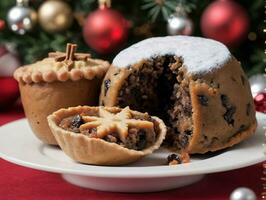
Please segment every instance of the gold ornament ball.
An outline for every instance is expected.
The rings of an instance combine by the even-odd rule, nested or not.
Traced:
[[[42,28],[46,31],[52,33],[64,31],[70,27],[73,21],[73,14],[72,10],[68,4],[60,0],[48,0],[43,3],[40,7],[38,11],[38,14],[39,22]]]

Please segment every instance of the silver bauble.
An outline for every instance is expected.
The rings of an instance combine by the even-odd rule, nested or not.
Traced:
[[[249,78],[250,87],[251,87],[252,96],[255,97],[258,93],[263,91],[266,92],[266,76],[262,74],[256,74],[258,75],[254,75]]]
[[[191,35],[193,31],[193,24],[191,20],[187,17],[187,15],[181,12],[177,12],[171,15],[170,16],[167,21],[167,31],[169,35]]]
[[[13,7],[8,11],[7,18],[7,22],[11,30],[18,34],[23,35],[27,32],[31,31],[34,27],[37,22],[37,13],[31,8],[27,6],[27,1],[25,0],[17,0],[17,5]]]
[[[257,200],[256,195],[251,189],[243,187],[241,187],[236,189],[231,193],[230,198],[230,200]]]

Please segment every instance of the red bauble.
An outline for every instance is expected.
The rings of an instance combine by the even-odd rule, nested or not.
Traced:
[[[104,6],[93,12],[88,16],[85,22],[83,29],[83,36],[86,42],[89,46],[95,50],[100,53],[110,53],[116,50],[123,45],[127,38],[128,34],[128,21],[118,12]]]
[[[20,66],[20,63],[18,59],[15,55],[8,51],[8,50],[5,46],[1,45],[0,46],[0,109],[4,109],[9,107],[11,106],[15,103],[19,96],[19,90],[17,82],[13,77],[13,73],[15,69],[19,66]]]
[[[255,105],[257,111],[260,112],[266,113],[266,94],[265,92],[261,92],[259,93],[254,97],[254,101]]]
[[[5,27],[5,21],[1,19],[0,20],[0,31],[2,31]]]
[[[19,90],[17,81],[11,77],[0,77],[0,109],[6,109],[13,105],[15,103],[19,96]]]
[[[202,15],[201,22],[201,29],[204,36],[217,40],[221,42],[230,47],[237,46],[245,37],[247,33],[249,26],[249,18],[247,13],[245,9],[233,0],[217,0],[209,5]]]

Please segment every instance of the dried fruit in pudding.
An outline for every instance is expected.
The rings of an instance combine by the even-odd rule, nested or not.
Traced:
[[[196,37],[184,36],[170,36],[164,37],[149,38],[133,45],[128,48],[121,51],[115,58],[104,79],[101,90],[100,105],[125,107],[126,106],[139,111],[144,111],[157,116],[164,120],[168,130],[165,142],[165,144],[171,148],[181,152],[185,151],[190,154],[197,153],[205,153],[209,151],[215,151],[232,146],[252,136],[255,132],[257,125],[253,100],[251,93],[249,84],[240,64],[223,44],[213,40]]]
[[[58,143],[64,152],[73,159],[82,163],[102,165],[120,165],[129,163],[135,161],[159,148],[166,134],[166,127],[160,118],[150,116],[146,113],[142,113],[130,110],[129,107],[123,109],[115,107],[96,107],[80,106],[66,109],[61,109],[48,117],[48,123]]]
[[[184,152],[180,154],[173,154],[175,153],[168,155],[167,160],[168,165],[176,165],[184,163],[186,163],[190,162],[190,158],[188,153]]]

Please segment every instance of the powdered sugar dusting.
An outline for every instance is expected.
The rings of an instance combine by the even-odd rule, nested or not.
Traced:
[[[113,61],[113,65],[120,67],[126,67],[130,65],[134,64],[144,59],[149,59],[153,57],[165,55],[175,55],[183,58],[184,64],[187,69],[189,73],[199,73],[208,72],[213,69],[218,68],[224,64],[232,57],[229,51],[226,46],[219,42],[209,39],[202,38],[198,37],[184,36],[169,36],[165,37],[160,37],[150,38],[137,43],[122,51],[115,57]]]

